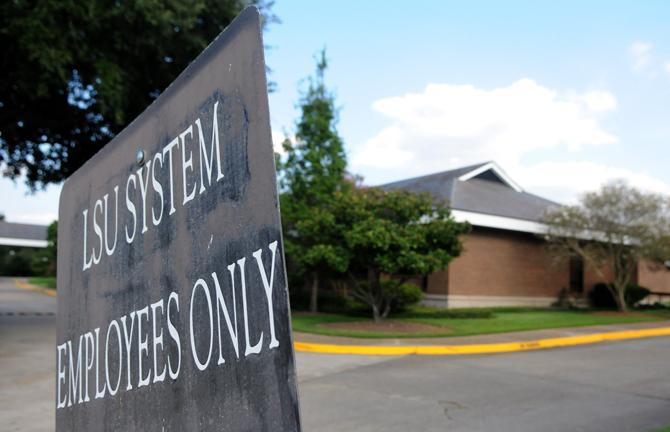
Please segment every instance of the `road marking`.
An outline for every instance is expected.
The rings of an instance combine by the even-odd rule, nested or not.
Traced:
[[[620,331],[527,341],[486,344],[462,345],[448,345],[442,346],[430,345],[408,346],[378,346],[319,344],[299,342],[295,342],[295,350],[301,352],[332,354],[373,355],[399,356],[406,355],[465,355],[503,353],[535,350],[600,343],[610,341],[646,338],[664,336],[670,336],[670,327]]]
[[[41,287],[30,284],[19,279],[14,279],[15,285],[20,288],[36,292],[52,297],[56,297],[56,290]]]

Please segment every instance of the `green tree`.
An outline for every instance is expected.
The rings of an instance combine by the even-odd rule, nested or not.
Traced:
[[[370,306],[375,321],[386,318],[390,312],[396,295],[403,295],[399,287],[411,277],[430,274],[437,270],[446,268],[450,261],[461,253],[462,246],[459,236],[469,231],[469,224],[455,222],[446,203],[436,202],[429,194],[417,194],[401,190],[386,191],[378,188],[360,188],[347,193],[336,194],[336,219],[339,225],[346,228],[341,231],[350,259],[348,271],[354,287],[351,295]]]
[[[0,275],[5,276],[31,276],[34,274],[30,264],[34,253],[33,248],[17,247],[0,246]]]
[[[65,179],[142,112],[247,4],[249,0],[139,0],[119,2],[96,0],[44,0],[38,1],[14,0],[0,2],[0,61],[3,77],[0,81],[0,166],[8,177],[16,178],[25,172],[28,185],[35,188]],[[269,11],[272,2],[261,1],[260,7],[267,21],[275,18]]]
[[[57,244],[58,222],[54,221],[47,227],[47,247],[36,251],[32,257],[32,270],[36,275],[47,276],[56,276],[57,266]]]
[[[605,282],[612,282],[607,284],[620,310],[626,311],[626,291],[633,281],[637,267],[641,260],[649,260],[660,264],[670,258],[670,203],[667,197],[643,192],[621,181],[606,184],[599,191],[583,194],[579,204],[552,209],[545,214],[544,220],[548,227],[546,238],[549,242],[551,250],[560,258],[575,256],[579,257]],[[612,272],[613,280],[608,280],[608,269]]]
[[[347,264],[347,253],[337,238],[339,233],[331,209],[334,192],[347,188],[346,175],[346,156],[342,141],[337,132],[337,111],[333,94],[326,87],[324,77],[327,66],[326,54],[324,49],[318,56],[315,76],[310,78],[308,88],[303,93],[299,103],[301,116],[296,125],[295,142],[285,139],[284,146],[286,153],[285,161],[280,162],[281,205],[285,247],[290,266],[305,277],[310,287],[310,310],[316,312],[318,308],[318,294],[321,275],[331,272],[345,272]]]

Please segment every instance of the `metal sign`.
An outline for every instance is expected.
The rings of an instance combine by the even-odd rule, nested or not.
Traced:
[[[65,182],[59,207],[56,431],[181,431],[300,430],[299,413],[284,261],[259,14],[255,8],[248,8],[196,59],[146,111]]]

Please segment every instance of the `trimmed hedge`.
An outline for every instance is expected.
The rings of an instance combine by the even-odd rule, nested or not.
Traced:
[[[589,300],[592,307],[606,309],[616,309],[617,305],[616,301],[609,287],[610,284],[603,283],[602,282],[594,285],[593,289],[589,293]],[[624,295],[627,307],[633,307],[636,305],[650,294],[650,290],[644,287],[634,284],[629,284]]]

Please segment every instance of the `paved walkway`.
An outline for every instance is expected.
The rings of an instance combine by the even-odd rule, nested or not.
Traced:
[[[294,332],[294,341],[299,342],[322,344],[347,345],[390,346],[425,345],[459,345],[492,344],[498,343],[532,341],[540,339],[546,339],[630,330],[649,329],[663,327],[670,327],[670,320],[649,322],[625,324],[589,326],[584,327],[551,329],[506,333],[456,337],[420,338],[405,338],[367,339],[318,335],[298,332]]]

